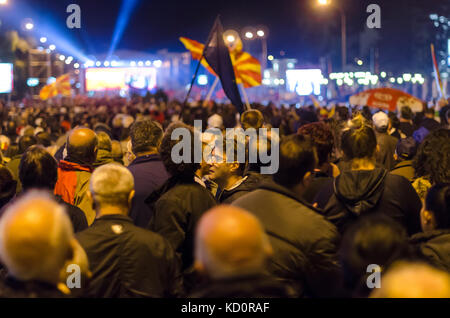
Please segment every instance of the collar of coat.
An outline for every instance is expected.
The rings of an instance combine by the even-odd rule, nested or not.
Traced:
[[[322,214],[321,210],[312,206],[312,205],[305,201],[299,196],[295,193],[289,189],[279,184],[272,180],[268,181],[263,181],[259,187],[259,189],[262,189],[278,193],[288,197],[298,202],[312,210],[320,214]]]
[[[84,165],[68,161],[62,160],[61,160],[59,164],[59,168],[66,171],[82,171],[91,172],[92,174],[93,170],[92,167],[88,166],[89,165]]]

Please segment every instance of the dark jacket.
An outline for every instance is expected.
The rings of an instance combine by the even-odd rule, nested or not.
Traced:
[[[110,151],[103,149],[99,149],[97,153],[96,163],[95,161],[92,167],[97,168],[103,165],[104,165],[115,162]]]
[[[309,296],[316,297],[333,296],[339,280],[339,267],[336,253],[340,238],[335,226],[329,222],[314,209],[304,202],[288,189],[273,182],[264,184],[258,189],[236,200],[233,205],[246,209],[259,218],[269,237],[274,253],[268,264],[268,272],[284,285],[292,287],[297,296]]]
[[[376,156],[377,162],[385,168],[385,169],[390,170],[394,167],[395,162],[394,155],[398,139],[385,133],[376,133],[377,143],[379,147],[379,151]]]
[[[246,178],[240,185],[235,188],[231,190],[224,190],[220,193],[218,197],[218,201],[222,204],[230,204],[237,199],[250,192],[258,188],[262,181],[270,179],[270,175],[263,175],[259,173],[253,172],[248,172],[245,177]]]
[[[135,225],[143,228],[147,227],[153,213],[150,206],[145,203],[145,199],[151,195],[153,191],[161,187],[166,182],[169,177],[169,175],[166,170],[159,155],[148,155],[146,156],[137,157],[128,167],[134,178],[135,186],[135,195],[133,199],[132,206],[129,216],[133,219]]]
[[[422,259],[428,262],[436,267],[445,271],[450,272],[450,229],[439,229],[429,232],[423,233],[419,233],[411,237],[410,242],[415,248],[417,255]]]
[[[83,211],[77,207],[73,205],[66,203],[60,196],[54,195],[54,198],[57,203],[65,207],[65,210],[71,221],[73,228],[74,233],[76,233],[85,230],[88,226],[87,220],[85,215]],[[0,218],[8,207],[16,201],[20,196],[19,194],[0,210]]]
[[[192,286],[193,272],[193,249],[195,229],[198,221],[204,213],[216,205],[216,201],[210,192],[205,188],[193,180],[180,180],[176,178],[170,178],[161,188],[153,193],[146,201],[149,204],[154,207],[154,215],[149,224],[149,229],[161,235],[168,240],[182,261],[182,267],[185,280],[185,288],[189,291]]]
[[[400,122],[400,131],[408,137],[410,137],[412,136],[415,129],[413,125],[411,123],[407,122]]]
[[[332,180],[332,178],[329,173],[325,173],[321,171],[318,171],[314,172],[313,177],[308,187],[307,187],[302,195],[302,197],[307,203],[312,204],[314,203],[314,200],[317,195],[321,190],[325,184],[331,180]]]
[[[22,154],[18,154],[18,155],[13,156],[10,161],[6,164],[6,166],[11,172],[13,176],[14,180],[18,181],[17,182],[16,193],[20,193],[22,189],[22,185],[19,179],[19,167],[22,156]]]
[[[324,210],[324,214],[330,221],[336,225],[341,233],[362,215],[370,213],[381,213],[391,217],[403,225],[410,235],[420,231],[420,211],[422,205],[420,199],[409,181],[403,177],[390,174],[384,169],[377,168],[373,170],[343,171],[337,178],[330,181],[319,194],[315,201],[318,203],[318,207]]]
[[[395,166],[390,172],[392,174],[402,176],[409,180],[411,182],[413,182],[415,178],[415,171],[412,164],[412,160],[403,160],[405,161],[398,162]]]
[[[293,297],[292,291],[287,287],[269,276],[263,275],[252,275],[250,276],[242,276],[233,278],[214,280],[196,289],[190,296],[192,298],[286,298]]]
[[[107,298],[148,297],[154,298],[174,296],[180,293],[181,283],[179,271],[179,264],[173,250],[167,241],[159,235],[150,231],[135,226],[129,217],[121,215],[104,215],[96,220],[88,229],[77,234],[77,238],[81,245],[87,253],[90,269],[93,275],[86,289],[86,296]]]
[[[29,281],[25,282],[17,279],[7,273],[6,269],[0,269],[0,298],[67,298],[68,296],[59,291],[56,286],[48,283],[33,281]]]

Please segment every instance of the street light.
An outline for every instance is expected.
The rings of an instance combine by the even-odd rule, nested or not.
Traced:
[[[53,51],[57,48],[56,47],[54,44],[51,44],[49,47],[50,50]]]
[[[41,37],[40,40],[41,43],[46,43],[47,42],[47,38],[45,37]]]
[[[9,2],[7,0],[0,0],[0,5],[5,5]]]
[[[235,37],[232,35],[228,35],[226,38],[227,42],[229,43],[233,43],[235,41]]]
[[[253,39],[254,35],[253,33],[249,31],[250,32],[247,32],[245,33],[245,37],[248,39]]]
[[[346,17],[345,13],[341,7],[332,4],[331,0],[318,0],[318,4],[322,6],[326,6],[329,5],[335,8],[340,12],[341,16],[341,47],[342,67],[342,71],[345,71],[347,58],[346,41]]]
[[[258,30],[257,33],[258,37],[264,37],[265,36],[265,32],[262,30]]]
[[[27,30],[32,30],[34,28],[34,24],[31,22],[29,22],[25,24],[26,31]]]

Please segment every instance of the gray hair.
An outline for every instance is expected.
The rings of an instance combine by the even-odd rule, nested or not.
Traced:
[[[96,169],[91,176],[90,185],[90,190],[96,203],[110,205],[121,205],[123,206],[128,204],[128,199],[130,194],[134,189],[134,180],[133,176],[129,170],[121,165],[116,163],[110,163],[102,166]]]

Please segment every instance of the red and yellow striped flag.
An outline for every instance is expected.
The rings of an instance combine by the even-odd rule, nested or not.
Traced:
[[[261,69],[261,65],[259,61],[248,53],[243,51],[241,46],[230,51],[230,56],[235,72],[236,80],[237,84],[243,84],[247,88],[261,85],[262,81]],[[204,45],[196,41],[184,37],[180,37],[180,40],[191,53],[193,59],[198,60],[201,58],[204,49]],[[213,75],[217,76],[208,64],[204,58],[201,63]]]
[[[61,95],[66,96],[71,96],[70,74],[67,73],[57,78],[54,83],[45,86],[41,89],[40,94],[40,99],[42,100],[46,100],[61,94]]]

